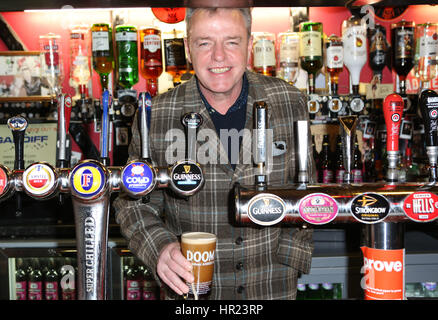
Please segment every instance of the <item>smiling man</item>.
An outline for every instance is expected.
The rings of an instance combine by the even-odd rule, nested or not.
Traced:
[[[292,299],[296,298],[296,286],[299,273],[309,273],[313,247],[312,230],[305,228],[288,228],[277,225],[269,227],[239,227],[233,221],[234,204],[232,191],[235,184],[254,185],[254,166],[244,161],[245,153],[251,151],[251,145],[239,136],[237,148],[227,148],[230,142],[220,138],[232,139],[232,135],[221,135],[222,131],[239,132],[251,130],[253,126],[253,103],[263,100],[268,106],[268,125],[273,134],[273,143],[282,143],[282,151],[273,153],[267,183],[274,185],[285,185],[296,182],[296,164],[294,124],[297,120],[308,119],[305,97],[295,88],[282,80],[253,73],[246,69],[251,51],[251,11],[247,8],[199,8],[186,10],[187,36],[185,43],[188,57],[193,66],[196,76],[187,82],[153,99],[152,104],[150,135],[150,152],[154,166],[167,166],[166,151],[173,142],[166,139],[166,133],[174,129],[182,130],[181,117],[188,112],[197,112],[204,120],[199,130],[209,130],[212,134],[204,141],[197,141],[200,147],[207,145],[217,149],[218,160],[201,164],[204,171],[205,185],[199,192],[187,199],[182,199],[167,191],[156,190],[151,193],[149,202],[136,201],[120,196],[115,202],[116,218],[132,252],[152,270],[157,280],[169,287],[168,295],[188,293],[189,288],[186,283],[193,281],[190,263],[182,256],[178,238],[183,232],[194,231],[210,232],[217,235],[217,242],[213,281],[210,299]],[[140,157],[140,141],[135,120],[129,160]],[[309,142],[309,170],[312,182],[316,178],[311,146]]]

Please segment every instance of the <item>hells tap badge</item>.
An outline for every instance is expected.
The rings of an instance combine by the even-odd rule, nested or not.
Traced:
[[[438,195],[428,192],[424,192],[415,192],[411,194],[404,200],[403,204],[403,208],[406,215],[412,220],[418,222],[429,222],[435,220],[438,216]]]

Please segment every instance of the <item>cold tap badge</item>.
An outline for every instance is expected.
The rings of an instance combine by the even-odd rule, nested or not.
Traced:
[[[390,204],[386,198],[378,194],[370,193],[365,193],[367,194],[362,194],[354,198],[351,204],[351,212],[354,217],[360,222],[370,224],[377,223],[385,219],[389,213],[390,209]]]
[[[148,193],[153,189],[154,185],[155,178],[155,174],[153,170],[147,163],[139,161],[129,163],[123,170],[122,175],[122,180],[124,189],[129,192],[135,194],[144,195]]]
[[[188,261],[192,262],[193,269],[192,270],[195,279],[193,285],[194,286],[189,285],[190,290],[189,294],[203,295],[210,291],[212,282],[214,267],[214,261],[216,245],[216,237],[214,234],[202,232],[190,232],[186,233],[183,233],[181,237],[181,251]],[[196,289],[196,294],[192,291]]]
[[[416,192],[411,194],[404,200],[403,207],[405,214],[412,220],[418,222],[429,222],[435,220],[438,216],[438,196],[432,193],[428,192]]]

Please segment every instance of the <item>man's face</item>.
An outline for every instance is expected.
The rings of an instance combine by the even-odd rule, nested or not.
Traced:
[[[247,65],[251,45],[248,36],[243,16],[238,10],[223,9],[219,9],[215,12],[211,13],[205,10],[199,10],[193,15],[191,27],[189,31],[187,43],[189,59],[192,64],[200,84],[201,90],[207,97],[213,95],[222,95],[236,97],[240,94],[242,83],[242,77]]]

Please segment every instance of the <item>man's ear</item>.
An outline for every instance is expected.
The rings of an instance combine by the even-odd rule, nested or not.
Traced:
[[[253,41],[253,36],[251,35],[248,40],[247,55],[248,53],[247,60],[247,64],[251,63],[250,62],[251,57],[252,53]]]
[[[188,63],[192,63],[190,53],[189,42],[187,37],[184,37],[184,41],[185,51],[187,59],[190,62]]]

